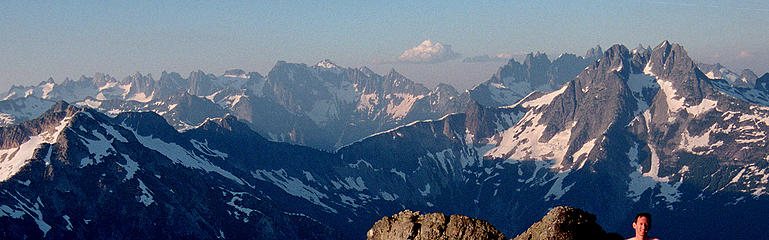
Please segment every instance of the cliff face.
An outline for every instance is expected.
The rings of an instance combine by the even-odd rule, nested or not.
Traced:
[[[507,239],[504,234],[499,231],[489,223],[483,220],[476,219],[460,215],[455,215],[447,216],[441,213],[422,214],[408,210],[403,211],[390,217],[385,217],[375,223],[373,227],[367,232],[367,239],[374,240],[424,239],[461,240],[459,239],[476,240],[500,240]]]

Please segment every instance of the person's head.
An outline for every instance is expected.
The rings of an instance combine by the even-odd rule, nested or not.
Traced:
[[[636,236],[647,236],[647,234],[651,226],[652,221],[651,214],[647,213],[641,213],[637,214],[633,223],[633,227],[635,231]]]

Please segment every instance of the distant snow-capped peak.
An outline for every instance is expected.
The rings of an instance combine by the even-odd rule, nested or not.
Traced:
[[[330,60],[328,59],[324,59],[316,64],[316,66],[324,68],[332,69],[339,68],[339,66],[335,64]]]

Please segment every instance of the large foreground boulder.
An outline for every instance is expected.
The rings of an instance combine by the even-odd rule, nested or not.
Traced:
[[[508,238],[488,222],[460,215],[455,215],[447,216],[442,213],[432,213],[423,215],[418,212],[413,212],[409,210],[405,210],[397,214],[389,217],[385,217],[375,223],[373,227],[367,232],[367,239],[372,240],[380,240],[411,239],[418,240],[422,239],[426,240],[430,239],[441,240],[458,240],[462,239],[473,240],[503,240]]]
[[[616,234],[608,234],[603,230],[601,226],[596,223],[596,216],[580,209],[564,206],[560,206],[552,209],[543,217],[541,221],[535,223],[523,233],[512,240],[568,240],[591,239],[622,239],[622,237]]]

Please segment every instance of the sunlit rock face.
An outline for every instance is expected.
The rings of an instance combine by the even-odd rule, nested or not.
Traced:
[[[367,239],[372,240],[420,239],[471,240],[471,239],[484,240],[503,240],[507,239],[504,234],[500,232],[490,224],[485,221],[460,215],[455,215],[447,216],[442,213],[422,214],[406,210],[390,217],[385,217],[375,223],[373,227],[367,232]]]

